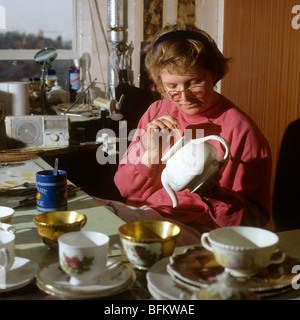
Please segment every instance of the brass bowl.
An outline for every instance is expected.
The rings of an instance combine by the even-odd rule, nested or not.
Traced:
[[[49,249],[58,249],[58,237],[65,233],[73,231],[78,231],[86,225],[87,219],[86,215],[79,213],[75,211],[55,211],[53,212],[49,212],[36,215],[33,220],[36,225],[37,230],[43,241]]]
[[[180,233],[180,228],[175,224],[166,221],[152,220],[145,220],[143,221],[138,221],[132,222],[122,225],[119,229],[119,234],[123,248],[128,259],[136,268],[143,270],[147,270],[155,263],[161,259],[172,255],[176,244],[177,239]]]

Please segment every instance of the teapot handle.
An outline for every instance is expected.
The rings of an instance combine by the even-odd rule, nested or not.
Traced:
[[[201,143],[210,140],[214,140],[218,141],[222,144],[224,145],[225,149],[225,154],[222,160],[222,162],[227,162],[229,158],[230,154],[230,147],[227,141],[221,137],[219,136],[213,135],[209,135],[211,136],[208,136],[195,140],[196,143]]]

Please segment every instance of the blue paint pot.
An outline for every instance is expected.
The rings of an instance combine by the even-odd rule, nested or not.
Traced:
[[[66,171],[62,170],[58,170],[57,175],[54,175],[54,170],[44,170],[36,173],[36,181],[37,193],[36,197],[37,201],[37,211],[41,212],[62,211],[67,209],[67,175]]]

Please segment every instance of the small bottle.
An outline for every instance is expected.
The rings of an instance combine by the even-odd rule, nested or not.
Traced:
[[[29,97],[30,103],[40,101],[40,94],[41,86],[41,82],[40,78],[36,78],[37,77],[33,78],[29,78],[30,83],[29,84]]]
[[[69,68],[69,85],[70,99],[72,103],[76,98],[76,94],[77,92],[80,88],[80,67],[78,61],[71,61]]]
[[[52,90],[50,89],[55,86],[55,82],[57,81],[57,78],[55,69],[51,68],[50,68],[46,70],[45,80],[46,90],[48,91]]]
[[[56,105],[70,102],[70,93],[62,89],[62,87],[58,85],[57,80],[55,83],[55,87],[54,85],[51,90],[48,94],[47,99],[49,103],[56,106]]]

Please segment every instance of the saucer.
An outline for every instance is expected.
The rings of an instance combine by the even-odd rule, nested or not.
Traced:
[[[197,246],[188,248],[182,253],[172,255],[169,260],[170,260],[167,266],[167,271],[172,278],[181,285],[185,283],[192,287],[201,288],[206,287],[212,284],[216,281],[216,276],[224,272],[224,268],[218,264],[214,258],[214,254],[200,246]]]
[[[28,259],[20,257],[15,257],[15,260],[12,266],[9,271],[6,272],[5,287],[7,288],[3,289],[0,288],[0,293],[7,292],[21,288],[25,286],[31,282],[34,279],[36,271],[38,270],[38,264]]]
[[[152,285],[148,283],[147,287],[149,292],[154,299],[159,300],[169,300],[168,298],[162,295],[158,292],[156,290]]]
[[[169,256],[160,260],[153,265],[149,270],[146,275],[148,289],[151,294],[155,299],[161,300],[182,300],[185,295],[190,293],[182,288],[181,288],[175,283],[167,272],[166,267],[169,262]]]
[[[187,249],[183,253],[175,254],[170,258],[170,262],[167,266],[167,271],[174,281],[178,283],[181,286],[185,286],[190,292],[192,288],[199,289],[207,286],[216,282],[216,277],[225,270],[217,263],[212,253],[201,247],[193,247]],[[261,270],[256,275],[246,278],[235,278],[247,287],[249,291],[253,291],[260,296],[270,296],[275,295],[291,288],[292,279],[296,276],[290,272],[293,266],[299,264],[297,259],[287,256],[285,261],[279,264],[272,264]]]
[[[37,286],[43,291],[48,294],[70,298],[77,298],[84,299],[106,297],[120,293],[130,288],[136,280],[136,276],[133,270],[123,264],[117,266],[104,272],[100,275],[98,283],[92,285],[78,286],[74,286],[69,283],[69,276],[65,273],[64,273],[60,267],[59,262],[54,262],[56,263],[49,264],[41,268],[36,274]]]

